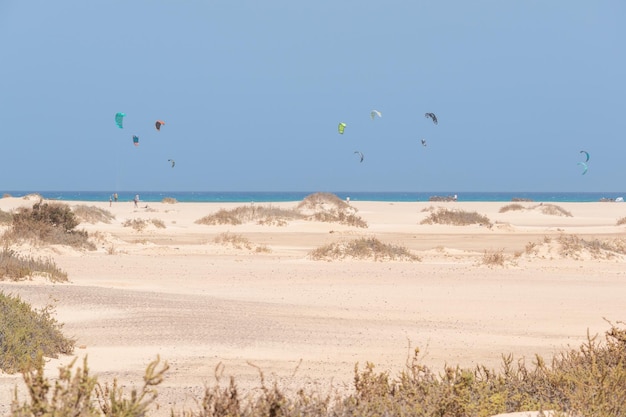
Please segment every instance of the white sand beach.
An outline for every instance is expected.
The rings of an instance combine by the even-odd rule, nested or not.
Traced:
[[[350,388],[356,364],[374,363],[375,369],[396,375],[417,346],[423,363],[438,371],[446,364],[472,367],[480,363],[498,371],[504,353],[532,361],[536,353],[547,358],[564,349],[577,348],[589,334],[603,334],[612,322],[625,319],[626,257],[599,249],[559,250],[559,236],[574,236],[585,241],[626,239],[626,225],[616,225],[626,214],[624,203],[554,203],[572,216],[546,213],[538,201],[520,203],[525,209],[500,213],[503,202],[350,202],[369,227],[361,228],[336,223],[295,220],[282,225],[200,225],[194,221],[219,210],[239,207],[240,203],[141,203],[138,209],[130,202],[73,202],[66,204],[94,206],[110,211],[115,217],[110,223],[80,223],[98,246],[94,252],[59,246],[38,247],[22,245],[14,249],[35,256],[48,256],[69,275],[68,283],[51,283],[40,276],[22,283],[0,281],[0,292],[18,295],[37,308],[52,303],[66,335],[76,338],[75,355],[48,360],[47,375],[56,378],[58,367],[87,356],[90,369],[102,382],[117,378],[126,387],[141,386],[146,366],[158,356],[171,366],[159,391],[160,415],[168,415],[170,409],[195,408],[207,384],[214,384],[214,368],[223,363],[225,376],[234,375],[242,390],[260,386],[259,369],[268,381],[278,381],[286,390]],[[310,259],[309,252],[325,244],[364,236],[405,247],[422,259],[418,261],[336,259],[328,261]],[[493,224],[460,226],[419,224],[437,206],[485,214]],[[21,375],[0,374],[0,414],[6,415],[15,384],[20,388],[20,398],[25,399]],[[250,248],[221,245],[213,240],[226,231],[249,239]],[[22,198],[2,198],[0,210],[9,211],[36,202]],[[149,226],[140,232],[123,224],[132,219],[159,220],[165,227]],[[485,265],[484,253],[502,253],[504,265]],[[273,207],[292,208],[298,203],[272,203]]]

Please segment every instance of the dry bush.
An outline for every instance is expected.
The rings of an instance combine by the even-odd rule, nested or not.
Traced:
[[[109,224],[115,217],[112,213],[108,211],[95,206],[78,205],[73,208],[73,211],[79,219],[88,223],[94,224],[98,222]]]
[[[40,201],[29,208],[21,207],[14,213],[10,228],[4,233],[3,238],[6,245],[12,242],[30,241],[36,244],[54,244],[65,245],[80,249],[95,250],[95,245],[88,240],[88,233],[84,230],[75,230],[80,222],[68,205],[59,203],[46,203]]]
[[[319,193],[314,193],[307,196],[297,205],[297,210],[308,210],[315,211],[333,209],[341,211],[354,210],[354,208],[334,194],[325,192],[317,192]]]
[[[258,253],[268,253],[272,251],[265,245],[255,245],[247,238],[239,234],[235,234],[228,232],[224,232],[214,238],[213,242],[226,246],[230,246],[237,249],[243,249],[252,250]]]
[[[302,215],[294,209],[285,209],[273,206],[251,205],[246,205],[229,210],[221,209],[215,213],[194,221],[198,224],[209,225],[238,225],[249,222],[255,222],[261,225],[274,225],[283,226],[290,220],[301,219]]]
[[[384,243],[376,238],[360,238],[349,241],[343,241],[329,244],[318,248],[310,252],[309,255],[313,260],[325,260],[329,261],[349,258],[358,259],[372,259],[376,261],[392,260],[413,261],[420,261],[421,259],[404,247]]]
[[[54,282],[68,282],[67,273],[58,268],[52,259],[48,258],[36,258],[29,256],[21,256],[11,249],[5,248],[0,253],[0,281],[7,279],[14,281],[19,281],[27,278],[31,278],[36,275],[45,277]]]
[[[2,196],[2,198],[11,198],[12,196],[12,195],[8,193],[4,193]]]
[[[562,256],[577,259],[581,259],[584,254],[588,254],[595,259],[610,259],[618,256],[622,256],[626,255],[626,242],[624,239],[602,240],[597,239],[589,240],[584,239],[576,235],[569,235],[563,234],[558,237],[557,242],[560,246],[559,253]]]
[[[460,226],[476,224],[492,227],[492,224],[489,218],[476,212],[468,212],[463,210],[453,209],[439,208],[433,212],[420,223],[423,224],[443,224]]]
[[[362,228],[367,228],[368,226],[367,222],[360,217],[354,214],[342,212],[332,211],[326,212],[316,212],[307,217],[307,220],[310,220],[322,222],[329,222],[336,223]]]
[[[2,210],[0,210],[0,225],[9,225],[11,224],[13,220],[13,216],[10,212],[6,212]]]
[[[130,227],[139,232],[144,230],[151,224],[157,228],[166,228],[165,224],[162,220],[158,219],[152,219],[146,220],[138,218],[133,219],[128,219],[124,221],[123,226],[126,227]]]
[[[541,203],[541,204],[534,206],[533,209],[538,209],[542,214],[559,216],[570,217],[574,216],[568,211],[557,205],[551,204],[545,204]]]
[[[626,225],[626,217],[621,217],[623,218],[618,219],[616,223],[616,225],[620,226],[621,225]]]
[[[509,204],[504,206],[499,209],[499,213],[504,213],[510,211],[517,211],[524,210],[524,206],[520,204],[514,203],[513,204]]]
[[[504,266],[506,259],[503,250],[493,251],[494,250],[489,251],[485,250],[481,262],[482,264],[490,267],[495,266]]]
[[[175,204],[179,202],[174,198],[170,197],[169,197],[164,197],[161,202],[167,204]]]

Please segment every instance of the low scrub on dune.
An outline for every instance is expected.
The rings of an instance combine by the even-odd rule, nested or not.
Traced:
[[[362,238],[332,243],[318,248],[309,253],[310,258],[317,260],[324,260],[329,261],[349,258],[356,259],[369,259],[377,261],[395,260],[408,261],[420,261],[419,257],[403,247],[382,242],[376,238]]]
[[[161,229],[166,228],[165,224],[162,220],[153,218],[154,219],[144,219],[136,218],[134,219],[128,219],[123,222],[123,227],[129,227],[139,232],[144,231],[147,227],[151,225],[157,228]]]
[[[421,224],[441,224],[461,226],[477,224],[491,227],[492,224],[489,218],[476,212],[470,212],[462,210],[454,209],[438,208],[430,213],[426,218],[421,221]]]
[[[7,211],[0,210],[0,225],[9,225],[11,224],[13,220],[13,215],[9,212],[5,212]]]
[[[503,267],[505,265],[506,257],[503,250],[485,250],[482,257],[481,262],[482,265],[485,265],[490,267],[499,266]]]
[[[499,209],[499,213],[504,213],[510,211],[520,211],[525,209],[525,207],[521,204],[516,203],[512,203],[504,206]]]
[[[31,256],[23,256],[8,248],[4,248],[0,253],[0,281],[4,280],[19,281],[31,278],[35,276],[43,276],[53,282],[68,282],[67,273],[58,268],[52,259],[48,258],[35,258]]]
[[[161,202],[165,204],[175,204],[179,202],[174,198],[170,197],[169,197],[164,197]]]
[[[0,370],[9,373],[13,373],[27,369],[32,366],[43,366],[44,361],[42,356],[56,358],[60,354],[72,354],[74,347],[75,341],[64,336],[61,331],[62,327],[53,317],[54,309],[49,305],[39,310],[35,309],[18,297],[11,296],[0,292]]]
[[[600,260],[606,260],[620,258],[626,256],[626,240],[622,238],[610,239],[586,239],[576,235],[566,234],[562,234],[557,237],[545,236],[541,242],[530,242],[526,245],[524,253],[519,255],[531,255],[546,258],[556,257],[557,258],[567,258],[577,260],[591,259]]]
[[[396,375],[377,371],[373,363],[355,364],[353,384],[349,393],[319,392],[303,387],[294,394],[282,390],[277,383],[268,384],[260,369],[260,386],[254,395],[243,393],[232,376],[222,385],[224,366],[220,362],[215,369],[215,385],[206,384],[202,398],[195,398],[196,409],[167,410],[172,417],[360,417],[364,416],[469,417],[485,417],[503,413],[551,410],[561,416],[623,417],[626,399],[626,331],[612,324],[603,341],[592,335],[578,348],[564,351],[548,361],[537,355],[530,366],[524,359],[515,360],[513,355],[503,355],[501,370],[496,371],[480,365],[470,368],[446,365],[442,371],[436,372],[422,363],[419,348],[407,359],[405,368]],[[165,379],[169,366],[158,358],[147,366],[142,388],[132,388],[129,396],[118,384],[116,378],[111,386],[99,384],[96,377],[89,376],[86,357],[83,368],[73,369],[74,362],[59,369],[59,379],[54,383],[45,376],[41,362],[37,368],[23,374],[30,398],[20,401],[16,393],[12,405],[12,416],[51,415],[67,415],[125,417],[149,417],[156,409],[157,388]],[[52,395],[46,395],[53,386]]]
[[[618,219],[616,223],[616,225],[620,226],[621,225],[626,225],[626,217],[621,217],[623,218]]]
[[[223,233],[214,238],[214,242],[225,246],[229,246],[233,247],[237,249],[242,249],[253,250],[257,252],[270,252],[269,248],[264,245],[256,245],[252,243],[249,239],[239,234],[235,234],[228,232]]]
[[[355,227],[366,228],[367,224],[364,220],[355,214],[356,210],[349,205],[332,194],[324,193],[317,193],[306,198],[294,208],[287,209],[268,205],[249,205],[237,207],[229,210],[221,209],[214,213],[198,220],[194,223],[208,225],[240,225],[246,223],[255,223],[260,225],[277,226],[286,226],[289,221],[300,220],[337,223]]]
[[[94,224],[99,222],[103,223],[110,224],[115,217],[112,213],[108,211],[95,206],[78,205],[73,207],[73,211],[78,218],[83,221],[89,223]]]
[[[539,210],[543,214],[556,216],[573,217],[573,215],[568,211],[557,205],[551,204],[546,204],[542,203],[531,208],[537,210]]]
[[[36,244],[54,244],[65,245],[80,249],[95,250],[95,245],[88,240],[88,233],[84,230],[75,229],[81,223],[68,205],[59,203],[46,203],[40,201],[30,208],[24,207],[19,208],[12,216],[11,227],[3,234],[3,239],[6,244],[13,242],[29,241]]]
[[[269,205],[247,205],[234,208],[230,210],[222,209],[213,214],[204,217],[196,221],[197,224],[212,225],[237,225],[252,222],[262,225],[269,225],[284,226],[290,220],[302,219],[302,215],[296,210],[292,209],[285,209]]]

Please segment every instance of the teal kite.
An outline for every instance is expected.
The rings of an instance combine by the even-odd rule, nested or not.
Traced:
[[[370,114],[372,120],[375,120],[376,116],[380,117],[378,118],[382,117],[382,115],[380,111],[376,110],[372,110]]]
[[[133,135],[133,143],[135,146],[139,146],[139,138],[135,135]]]
[[[581,150],[580,153],[584,153],[586,156],[586,160],[583,162],[588,162],[590,158],[590,156],[588,152],[583,150]]]
[[[581,175],[585,175],[586,174],[588,169],[588,165],[584,162],[578,162],[578,165],[581,165],[583,167],[583,171]]]
[[[123,128],[123,118],[125,117],[125,113],[116,113],[115,118],[115,122],[118,128]]]
[[[343,134],[346,126],[348,126],[345,123],[341,122],[338,126],[338,130],[339,134]]]

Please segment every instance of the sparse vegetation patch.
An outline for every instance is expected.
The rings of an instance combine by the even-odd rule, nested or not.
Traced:
[[[41,356],[57,358],[59,354],[72,354],[74,347],[75,341],[64,336],[61,331],[62,326],[53,317],[54,310],[50,305],[36,311],[27,303],[23,301],[18,297],[10,296],[0,292],[0,369],[5,372],[12,373],[25,369],[29,366],[43,366],[43,360]]]
[[[363,238],[332,243],[313,250],[309,255],[313,260],[325,260],[329,261],[349,258],[358,259],[369,259],[377,261],[393,260],[410,261],[420,261],[419,257],[403,247],[382,242],[376,238]]]
[[[30,256],[21,256],[11,249],[5,248],[0,252],[0,281],[5,280],[18,281],[30,278],[36,275],[44,276],[53,282],[63,282],[68,281],[67,273],[58,268],[52,259],[46,258],[34,258]]]
[[[123,226],[132,228],[137,231],[140,232],[146,229],[150,224],[157,228],[166,228],[165,224],[162,220],[158,219],[150,219],[146,220],[144,219],[137,218],[133,219],[128,219],[124,221]]]
[[[46,203],[40,201],[30,208],[24,207],[17,210],[13,215],[11,226],[4,234],[3,239],[5,243],[28,241],[38,244],[56,244],[65,245],[80,249],[95,250],[95,245],[88,240],[88,233],[84,230],[75,230],[80,222],[68,205],[59,203]]]
[[[94,224],[98,222],[109,224],[115,217],[112,213],[108,211],[95,206],[78,205],[73,208],[73,211],[79,219],[88,223]]]
[[[500,208],[499,212],[502,213],[504,213],[510,211],[517,211],[524,210],[524,206],[521,204],[516,203],[512,203],[504,206]]]
[[[252,243],[249,239],[239,234],[235,234],[228,232],[223,233],[214,238],[214,242],[221,245],[233,247],[237,249],[242,249],[253,250],[257,252],[270,252],[270,250],[267,246],[263,245],[256,245]]]
[[[453,209],[439,208],[433,212],[420,222],[423,224],[443,224],[461,226],[476,224],[483,225],[489,227],[493,226],[489,218],[476,212],[468,212],[463,210]]]

